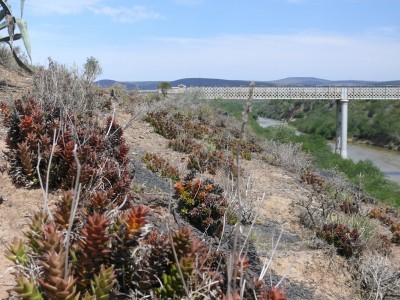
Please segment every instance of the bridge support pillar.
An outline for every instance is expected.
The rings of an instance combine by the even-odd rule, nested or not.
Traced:
[[[341,157],[346,159],[348,158],[347,151],[347,142],[348,120],[348,104],[349,100],[348,99],[347,88],[342,88],[341,95],[341,99],[336,101],[337,106],[336,111],[336,120],[337,124],[336,129],[336,141],[335,152],[339,154],[340,152]]]

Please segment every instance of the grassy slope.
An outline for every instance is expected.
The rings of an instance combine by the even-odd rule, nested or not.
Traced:
[[[256,115],[253,113],[251,118],[249,118],[249,123],[256,134],[269,139],[273,139],[282,142],[291,142],[302,143],[303,150],[307,151],[313,155],[315,159],[316,167],[323,169],[333,169],[335,168],[345,174],[351,182],[357,185],[361,184],[364,189],[373,197],[381,201],[400,206],[400,185],[392,182],[386,179],[382,172],[369,161],[362,161],[355,163],[351,160],[342,159],[339,155],[332,153],[325,139],[319,135],[312,134],[296,136],[291,128],[263,128],[258,124]],[[236,117],[240,117],[244,102],[232,100],[221,100],[215,102],[215,105],[225,110]]]

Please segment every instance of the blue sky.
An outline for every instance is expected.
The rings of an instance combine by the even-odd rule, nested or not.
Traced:
[[[33,63],[46,64],[48,57],[65,64],[81,66],[89,56],[99,59],[104,71],[100,78],[128,81],[151,80],[172,80],[188,77],[200,77],[253,80],[271,80],[296,76],[309,76],[327,79],[400,80],[400,0],[186,0],[128,1],[124,0],[25,0],[24,18],[28,23],[32,47]],[[15,15],[19,15],[19,0],[9,0]]]

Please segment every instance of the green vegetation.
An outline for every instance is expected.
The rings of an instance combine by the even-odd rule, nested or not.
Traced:
[[[373,197],[379,200],[400,206],[400,186],[386,179],[382,172],[369,161],[361,161],[356,163],[350,160],[343,159],[338,155],[332,152],[324,137],[317,134],[306,134],[297,136],[294,129],[289,126],[283,126],[263,128],[257,123],[257,115],[260,104],[256,102],[256,108],[249,119],[249,124],[257,135],[283,143],[293,142],[302,144],[303,150],[309,153],[313,156],[316,167],[327,170],[333,169],[344,173],[353,184],[360,185]],[[238,117],[243,109],[244,102],[233,100],[221,100],[214,103],[231,114]],[[282,101],[282,107],[286,106],[286,102]],[[292,105],[299,105],[297,102]],[[270,116],[265,113],[264,116]],[[329,117],[325,116],[325,120]]]
[[[98,60],[92,56],[88,58],[87,58],[86,62],[84,65],[84,73],[83,75],[88,84],[89,84],[93,83],[98,76],[102,74],[102,69]]]
[[[400,124],[398,120],[400,113],[400,101],[349,101],[349,117],[348,132],[350,136],[356,139],[367,140],[372,141],[373,144],[400,150]],[[274,100],[270,101],[256,102],[254,111],[256,115],[276,119],[284,119],[290,122],[301,132],[320,135],[327,139],[332,139],[335,135],[335,124],[336,106],[334,101],[282,101]]]
[[[172,88],[171,84],[168,82],[160,82],[157,87],[158,87],[159,90],[161,90],[161,92],[164,98],[166,97],[168,90]]]

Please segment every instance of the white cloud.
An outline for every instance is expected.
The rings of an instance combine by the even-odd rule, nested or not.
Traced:
[[[145,6],[141,6],[137,5],[132,7],[119,7],[115,8],[115,7],[104,6],[96,8],[89,8],[93,13],[108,16],[112,18],[115,21],[123,23],[133,23],[144,20],[151,19],[163,19],[164,16],[156,12],[148,10]]]
[[[70,0],[66,1],[48,0],[41,0],[39,1],[28,1],[25,3],[26,7],[26,10],[38,15],[42,15],[59,14],[63,15],[74,14],[78,14],[91,7],[94,7],[98,5],[103,1],[99,0]]]
[[[113,21],[124,23],[133,23],[149,19],[160,19],[165,18],[161,14],[150,10],[145,6],[141,5],[137,5],[129,7],[115,7],[105,5],[105,0],[70,0],[66,1],[46,0],[42,0],[38,1],[27,1],[27,10],[37,15],[48,15],[55,14],[64,15],[77,14],[89,11],[95,14],[107,16],[111,17]]]

